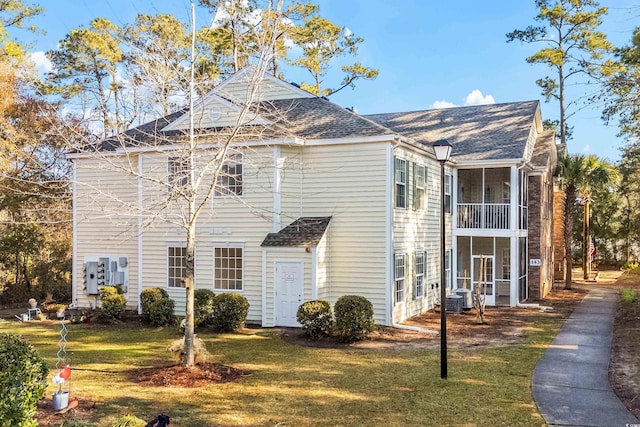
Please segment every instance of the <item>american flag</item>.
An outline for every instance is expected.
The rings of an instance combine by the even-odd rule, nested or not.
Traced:
[[[590,236],[589,241],[588,260],[590,262],[592,262],[594,259],[596,251],[595,246]]]

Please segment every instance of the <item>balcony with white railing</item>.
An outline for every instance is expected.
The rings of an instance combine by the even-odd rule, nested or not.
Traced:
[[[510,228],[510,204],[482,203],[458,203],[457,208],[458,217],[457,224],[457,228],[507,229]]]
[[[460,229],[482,229],[507,230],[512,228],[511,217],[512,203],[516,196],[514,192],[518,185],[512,185],[510,168],[481,168],[477,169],[459,169],[457,179],[457,218],[454,226]]]

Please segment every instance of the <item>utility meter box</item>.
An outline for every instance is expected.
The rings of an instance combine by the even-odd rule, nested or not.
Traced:
[[[98,262],[86,262],[84,266],[84,285],[85,293],[89,295],[99,295],[98,286]]]

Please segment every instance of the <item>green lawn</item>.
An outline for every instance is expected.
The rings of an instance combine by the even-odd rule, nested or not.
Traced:
[[[559,327],[558,319],[539,318],[532,325],[524,343],[480,350],[449,350],[449,379],[440,380],[439,350],[411,349],[324,349],[300,347],[283,342],[275,330],[259,329],[249,334],[200,334],[215,361],[251,371],[241,382],[213,385],[196,389],[143,387],[130,382],[123,373],[129,368],[167,365],[173,362],[165,347],[178,336],[176,330],[128,325],[113,326],[69,325],[68,348],[73,369],[72,393],[83,399],[97,402],[91,420],[96,426],[110,426],[124,414],[133,414],[148,421],[161,412],[170,414],[172,426],[225,426],[240,425],[263,426],[442,426],[446,425],[487,426],[539,426],[544,424],[532,399],[530,387],[532,370]],[[57,349],[58,325],[0,320],[0,332],[17,332],[26,337],[53,368]]]

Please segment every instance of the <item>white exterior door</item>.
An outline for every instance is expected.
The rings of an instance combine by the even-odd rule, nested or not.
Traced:
[[[486,285],[480,287],[480,291],[481,295],[484,295],[486,289],[486,297],[485,304],[491,306],[495,305],[495,256],[483,256],[473,255],[472,280],[473,285],[472,289],[475,294],[475,289],[482,279]],[[486,277],[482,277],[483,273],[481,270],[481,258],[484,258],[486,270]]]
[[[298,307],[303,303],[304,281],[304,261],[276,261],[275,272],[275,322],[276,326],[300,327],[296,319]]]

